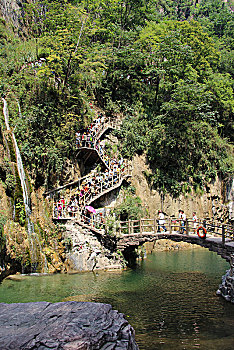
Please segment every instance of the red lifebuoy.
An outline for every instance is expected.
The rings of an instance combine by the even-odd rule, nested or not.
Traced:
[[[198,227],[197,232],[198,237],[204,239],[206,238],[207,231],[206,228],[203,227],[203,226],[199,226],[201,227]],[[202,234],[201,235],[200,230],[202,230]]]

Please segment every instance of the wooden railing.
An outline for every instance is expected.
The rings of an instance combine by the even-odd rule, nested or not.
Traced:
[[[138,220],[119,221],[118,227],[119,235],[127,235],[148,233],[155,234],[158,232],[162,232],[164,231],[163,227],[165,227],[167,233],[171,233],[176,232],[183,233],[188,235],[192,233],[196,233],[197,228],[204,227],[207,231],[207,233],[211,233],[213,235],[222,236],[222,241],[225,242],[225,239],[229,239],[234,240],[234,236],[233,227],[228,224],[223,224],[211,222],[207,220],[198,220],[196,228],[194,228],[194,224],[193,220],[189,218],[184,222],[183,220],[171,218],[165,218],[165,224],[159,224],[157,218],[142,218]]]
[[[185,225],[182,225],[182,220],[171,218],[165,218],[165,225],[160,225],[157,218],[141,218],[141,219],[135,220],[120,221],[116,220],[115,225],[115,234],[118,236],[137,235],[148,234],[155,234],[164,232],[161,226],[165,226],[167,234],[179,233],[188,235],[197,234],[197,228],[202,227],[206,228],[207,232],[213,236],[217,237],[222,236],[222,243],[224,244],[226,239],[233,241],[234,239],[234,231],[232,225],[228,224],[220,224],[220,223],[208,220],[198,220],[196,229],[194,227],[194,223],[192,219],[186,220]],[[56,209],[57,204],[54,204],[54,219],[76,220],[98,230],[102,230],[102,234],[107,233],[109,228],[108,223],[108,218],[102,216],[102,214],[91,214],[87,216],[81,214],[78,206],[72,210],[68,209],[69,205],[60,203],[60,210]]]

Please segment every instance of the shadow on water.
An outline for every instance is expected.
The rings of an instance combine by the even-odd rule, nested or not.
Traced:
[[[41,276],[35,277],[29,276],[19,283],[6,279],[0,287],[0,301],[5,302],[19,302],[40,301],[44,300],[53,302],[66,300],[89,301],[109,303],[116,309],[124,313],[136,332],[136,339],[141,350],[172,349],[215,349],[229,350],[233,349],[234,306],[226,302],[215,294],[222,276],[229,267],[226,262],[214,253],[204,249],[196,249],[187,251],[165,252],[158,252],[149,256],[135,269],[122,272],[101,272],[66,275]]]

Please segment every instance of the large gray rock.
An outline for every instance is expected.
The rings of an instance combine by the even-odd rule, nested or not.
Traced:
[[[93,349],[108,350],[133,350],[138,349],[135,339],[134,331],[123,315],[117,311],[112,309],[111,305],[98,303],[82,302],[73,302],[53,303],[44,302],[11,304],[0,303],[0,350],[18,350],[22,349],[27,350],[31,349],[36,350],[56,349],[73,350]]]
[[[229,301],[234,304],[234,254],[231,255],[230,264],[230,268],[222,278],[222,283],[217,291],[217,295],[220,295],[225,298],[226,301]]]

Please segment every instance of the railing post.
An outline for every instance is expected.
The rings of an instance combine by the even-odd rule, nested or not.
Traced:
[[[130,227],[131,224],[129,218],[128,220],[128,232],[130,235],[131,231],[130,232],[131,229],[131,225]]]
[[[141,217],[139,221],[140,223],[140,234],[142,234],[142,221]]]
[[[172,232],[172,220],[170,216],[169,221],[169,231],[171,235]]]
[[[188,236],[189,234],[189,229],[188,218],[186,221],[186,232]]]
[[[223,223],[222,226],[222,245],[225,245],[225,227]]]
[[[157,231],[156,220],[156,219],[154,216],[154,222],[153,223],[154,227],[153,227],[155,235]]]
[[[203,227],[206,228],[206,220],[203,220]]]

